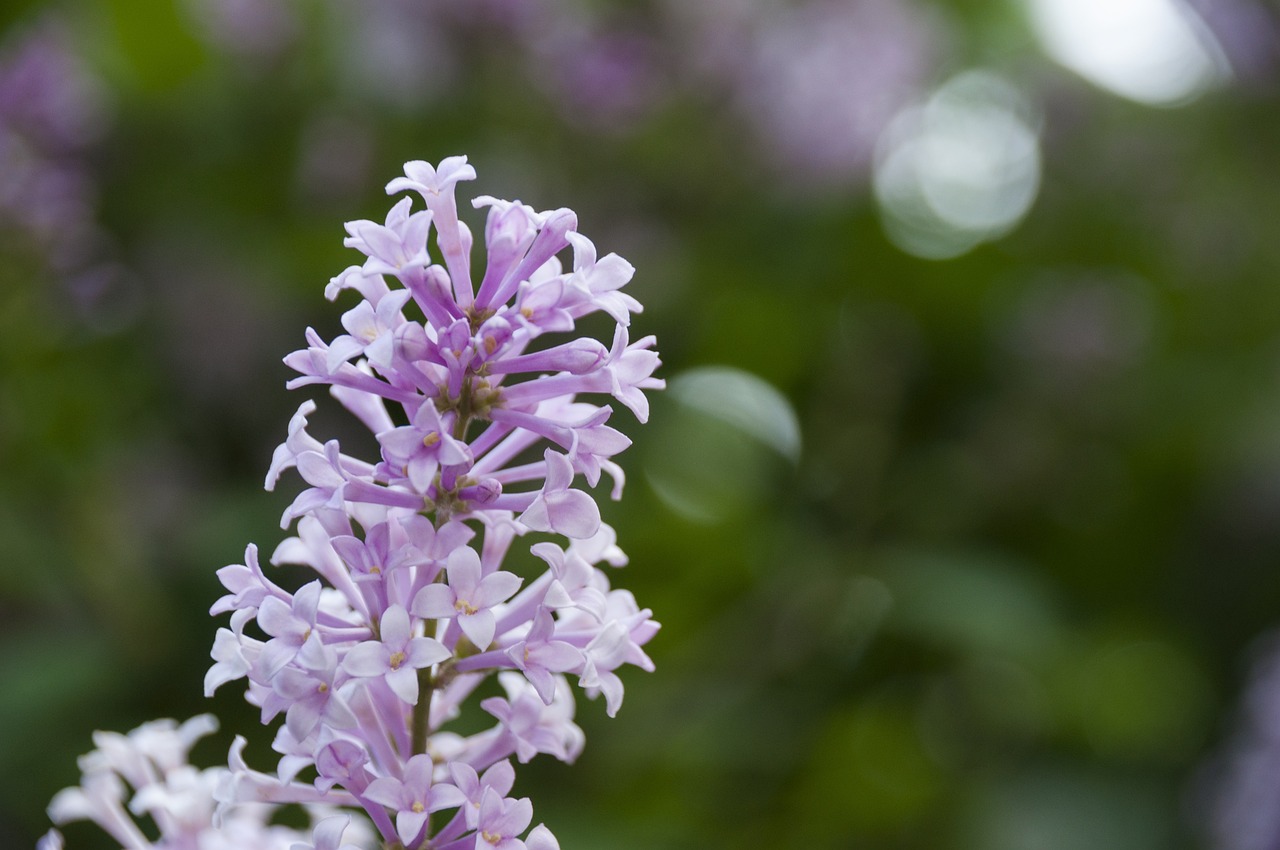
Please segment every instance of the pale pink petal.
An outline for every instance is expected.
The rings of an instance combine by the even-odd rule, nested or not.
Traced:
[[[457,613],[454,607],[457,597],[453,590],[449,586],[438,584],[431,584],[419,591],[412,602],[411,607],[413,614],[420,617],[433,619],[454,617]]]
[[[392,605],[384,613],[381,622],[381,640],[388,648],[399,648],[405,646],[409,641],[412,635],[408,612],[400,605]]]
[[[384,679],[393,692],[404,702],[413,705],[417,705],[419,690],[417,670],[405,665],[397,669],[388,671]]]
[[[527,850],[560,850],[560,845],[555,837],[545,825],[539,823],[529,834],[525,840]]]
[[[458,616],[458,622],[464,632],[474,645],[482,651],[488,648],[493,640],[495,628],[495,620],[491,611],[487,609],[481,609],[472,614]]]
[[[549,494],[545,498],[547,522],[551,530],[571,538],[583,539],[592,537],[599,529],[601,521],[598,505],[588,494],[576,490],[566,490]]]
[[[350,675],[360,677],[371,677],[385,674],[389,669],[390,652],[385,645],[377,641],[367,641],[349,649],[342,663],[342,669]]]

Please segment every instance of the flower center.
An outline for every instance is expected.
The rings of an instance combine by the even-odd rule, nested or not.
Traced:
[[[316,687],[316,692],[322,694],[327,693],[329,689],[329,684],[322,682]]]
[[[422,442],[425,448],[430,448],[440,442],[441,438],[440,433],[433,431],[424,436]]]
[[[406,657],[404,652],[400,651],[396,651],[390,655],[389,661],[389,665],[392,670],[398,669],[404,661]]]
[[[455,602],[454,608],[461,614],[466,615],[475,615],[479,609],[465,600],[460,599]]]
[[[481,834],[483,839],[491,844],[496,845],[502,840],[503,836],[484,830]]]
[[[421,813],[425,811],[425,807],[423,803],[419,801],[415,801],[411,806],[411,810],[415,813]]]

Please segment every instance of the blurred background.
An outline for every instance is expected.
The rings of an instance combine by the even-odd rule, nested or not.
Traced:
[[[323,285],[358,256],[342,247],[343,221],[385,216],[384,185],[406,161],[467,153],[480,177],[461,191],[576,209],[585,235],[636,264],[634,334],[657,333],[669,386],[643,429],[618,412],[635,445],[621,460],[631,476],[625,499],[603,507],[632,563],[617,577],[665,626],[650,648],[659,671],[626,675],[627,700],[616,721],[585,699],[578,710],[589,744],[577,766],[534,763],[516,785],[569,850],[776,847],[948,850],[1274,850],[1280,837],[1280,387],[1280,13],[1262,0],[94,0],[58,4],[10,0],[0,18],[0,846],[27,847],[48,828],[44,805],[77,775],[92,732],[215,710],[224,729],[194,754],[202,766],[221,763],[233,733],[249,735],[257,767],[270,767],[269,738],[234,686],[203,700],[218,567],[239,561],[248,541],[271,552],[298,479],[263,493],[264,470],[304,392],[287,392],[282,362],[310,324],[330,338],[347,303],[326,303]],[[108,847],[94,828],[71,826],[69,848]]]

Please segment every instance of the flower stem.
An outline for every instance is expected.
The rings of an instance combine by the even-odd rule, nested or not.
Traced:
[[[412,721],[412,754],[421,754],[427,752],[427,743],[430,731],[430,712],[435,686],[435,681],[428,668],[423,668],[418,671],[419,693],[419,699],[413,710]]]

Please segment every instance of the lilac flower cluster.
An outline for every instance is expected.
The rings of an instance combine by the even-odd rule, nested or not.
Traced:
[[[313,401],[303,402],[267,472],[268,489],[291,467],[308,485],[285,511],[282,526],[298,531],[275,550],[272,563],[307,566],[319,576],[292,593],[266,577],[251,544],[243,562],[218,571],[227,593],[211,609],[231,619],[216,635],[205,691],[247,677],[247,697],[268,723],[284,715],[273,745],[281,757],[274,776],[247,767],[242,736],[232,746],[228,768],[201,772],[185,763],[190,743],[212,729],[212,718],[152,724],[126,736],[99,734],[99,751],[85,757],[83,785],[60,792],[49,809],[54,821],[93,819],[128,849],[351,850],[371,821],[387,850],[551,850],[559,845],[545,825],[533,828],[531,801],[512,797],[515,768],[541,752],[571,762],[584,747],[567,676],[615,714],[623,700],[620,666],[653,667],[642,648],[659,628],[628,591],[614,590],[601,566],[627,563],[591,494],[572,486],[579,474],[594,488],[608,472],[618,499],[624,476],[612,458],[631,442],[608,424],[613,408],[577,399],[607,394],[647,420],[646,390],[662,388],[652,336],[630,342],[628,326],[641,305],[622,291],[634,269],[614,253],[600,258],[568,209],[539,212],[519,202],[479,196],[473,206],[487,209],[485,269],[477,288],[471,273],[473,236],[457,213],[455,185],[476,175],[463,156],[436,165],[413,161],[386,189],[419,193],[427,208],[415,212],[407,196],[393,207],[385,222],[351,221],[346,242],[367,257],[329,282],[330,300],[352,290],[361,300],[341,318],[346,332],[327,342],[309,328],[306,348],[285,358],[300,375],[290,387],[321,384],[374,435],[379,460],[363,461],[307,433]],[[449,729],[467,700],[492,676],[503,694],[479,699],[494,726],[469,736]],[[616,324],[611,347],[589,338],[544,345],[544,333],[573,331],[578,319],[600,311]],[[516,539],[534,531],[549,534],[528,548],[546,567],[528,581],[503,564]],[[270,824],[271,810],[290,803],[308,807],[314,824],[311,839]],[[162,834],[153,842],[125,812],[123,780],[135,789],[129,811],[150,816]],[[54,830],[43,839],[40,850],[61,850],[63,837]],[[330,807],[365,810],[366,819],[326,814]],[[572,269],[562,268],[560,253],[572,253]]]
[[[229,775],[225,768],[198,770],[187,763],[187,754],[195,742],[218,728],[212,715],[200,715],[180,725],[170,720],[152,721],[124,735],[102,731],[94,734],[95,750],[80,759],[81,785],[58,792],[48,810],[56,823],[90,819],[128,850],[199,848],[203,850],[298,850],[306,836],[296,830],[268,823],[274,808],[263,804],[248,804],[218,809],[215,791]],[[314,806],[310,813],[317,823],[317,835],[347,826],[351,818]],[[62,834],[52,830],[38,843],[38,850],[63,850]],[[160,834],[154,842],[148,838],[135,818],[150,818]],[[351,832],[354,838],[367,843],[369,837],[359,824]],[[312,850],[325,850],[319,843]]]
[[[436,166],[414,161],[386,189],[419,193],[427,208],[414,212],[408,196],[395,204],[385,222],[348,222],[346,243],[367,257],[332,280],[326,292],[332,300],[350,290],[362,299],[341,317],[346,333],[326,342],[315,330],[285,362],[302,375],[290,387],[321,384],[374,435],[380,456],[373,462],[343,453],[335,439],[322,443],[306,431],[314,402],[302,403],[271,463],[266,486],[293,467],[308,485],[284,513],[283,526],[298,525],[270,560],[309,567],[319,577],[291,593],[265,576],[253,545],[242,563],[218,571],[227,593],[211,611],[231,614],[230,627],[217,631],[205,691],[243,677],[265,724],[284,715],[273,746],[282,755],[275,776],[248,769],[238,740],[218,796],[223,803],[329,804],[365,810],[388,846],[520,850],[558,846],[543,825],[521,840],[533,817],[529,799],[511,797],[515,768],[541,752],[571,762],[584,746],[566,676],[616,713],[624,695],[617,669],[626,664],[653,669],[642,648],[659,627],[627,591],[613,589],[600,565],[621,566],[626,560],[591,495],[571,485],[580,474],[593,488],[607,472],[619,497],[624,477],[612,458],[631,442],[608,424],[614,409],[578,399],[582,394],[613,396],[644,422],[649,412],[644,390],[661,388],[652,336],[631,343],[627,326],[641,305],[622,291],[634,269],[614,253],[600,257],[567,208],[540,213],[520,202],[479,196],[473,203],[489,212],[484,237],[488,261],[477,287],[471,272],[473,236],[456,209],[455,185],[476,175],[464,157],[450,157]],[[494,727],[470,736],[448,731],[464,702],[495,673],[504,694],[479,701]],[[529,582],[503,565],[515,541],[531,531],[563,536],[567,545],[543,539],[529,547],[546,568]],[[543,334],[574,331],[576,320],[601,311],[613,319],[616,328],[610,348],[588,337],[544,346]],[[325,841],[336,847],[342,830],[327,825]],[[563,270],[558,254],[572,251],[572,269]]]

